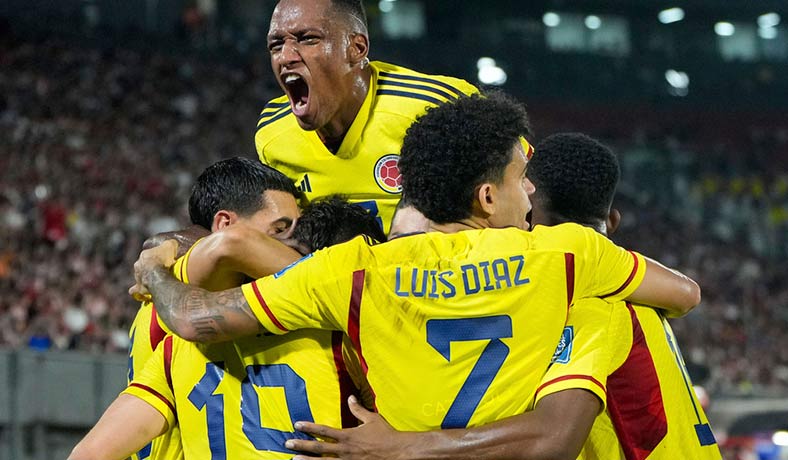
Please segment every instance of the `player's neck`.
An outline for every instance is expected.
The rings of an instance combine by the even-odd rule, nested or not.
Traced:
[[[464,219],[459,221],[442,224],[430,223],[430,231],[434,231],[444,233],[456,233],[462,231],[487,228],[490,226],[485,222],[479,221],[471,217],[472,218]]]
[[[321,140],[332,153],[336,153],[344,138],[357,116],[360,109],[364,102],[370,87],[371,70],[368,68],[363,70],[354,78],[349,90],[345,96],[336,96],[341,98],[348,103],[342,105],[339,110],[327,124],[317,130],[317,133]]]

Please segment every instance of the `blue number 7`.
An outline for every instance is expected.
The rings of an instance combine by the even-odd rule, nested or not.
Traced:
[[[512,322],[508,314],[488,317],[459,319],[435,319],[427,321],[427,342],[447,360],[451,361],[450,342],[463,341],[490,340],[471,371],[448,411],[441,425],[441,429],[456,428],[465,428],[484,395],[500,369],[509,353],[509,348],[499,339],[512,337]]]

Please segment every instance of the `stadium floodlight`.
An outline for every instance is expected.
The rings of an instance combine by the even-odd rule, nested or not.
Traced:
[[[477,78],[482,84],[489,85],[500,86],[506,83],[508,77],[506,73],[502,68],[498,66],[492,58],[482,58],[477,62],[478,72]]]
[[[735,26],[729,22],[722,21],[716,23],[714,27],[715,33],[720,36],[730,36],[734,35],[735,31]]]
[[[391,12],[394,8],[394,2],[397,0],[380,0],[379,4],[378,6],[381,12],[386,13]]]
[[[664,24],[668,24],[680,21],[684,19],[685,13],[683,9],[678,7],[674,7],[660,11],[658,15],[658,20]]]
[[[770,12],[772,13],[767,13],[762,15],[757,18],[757,23],[760,28],[770,28],[779,25],[781,19],[779,14],[774,12]]]
[[[788,446],[788,431],[781,431],[783,430],[774,432],[772,437],[772,441],[775,445],[780,446]]]
[[[492,67],[496,66],[496,62],[493,58],[489,57],[482,57],[478,59],[477,64],[477,69],[480,70],[486,67]]]
[[[665,72],[665,77],[668,83],[673,87],[679,89],[684,89],[688,88],[690,81],[688,76],[685,72],[672,69],[670,69]]]
[[[602,23],[602,21],[600,17],[595,15],[590,15],[585,18],[585,23],[586,27],[592,30],[595,30],[600,28]]]
[[[778,33],[778,29],[775,27],[765,27],[767,28],[760,27],[758,30],[758,34],[760,38],[767,40],[771,40],[777,38]]]
[[[543,16],[543,22],[545,26],[550,27],[555,27],[559,25],[561,21],[560,15],[554,12],[548,11]]]

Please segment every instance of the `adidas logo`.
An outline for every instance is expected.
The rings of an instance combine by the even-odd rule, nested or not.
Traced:
[[[309,179],[308,174],[305,174],[299,185],[297,187],[300,192],[312,192],[312,188]]]

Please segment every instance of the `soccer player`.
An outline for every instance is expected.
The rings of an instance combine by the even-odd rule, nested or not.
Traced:
[[[421,430],[474,426],[523,412],[532,402],[532,397],[551,360],[564,327],[569,307],[577,298],[604,297],[611,302],[625,299],[664,306],[675,313],[684,313],[699,302],[699,289],[693,281],[612,243],[594,231],[572,223],[525,232],[533,184],[525,177],[527,162],[521,139],[529,133],[524,107],[504,95],[492,94],[485,97],[473,96],[431,109],[410,128],[402,149],[403,187],[408,200],[431,221],[431,232],[398,238],[374,247],[359,239],[321,251],[274,277],[267,277],[234,289],[215,294],[178,282],[163,265],[167,249],[144,251],[134,268],[157,302],[162,318],[176,333],[190,340],[219,341],[266,331],[280,334],[305,327],[344,331],[350,336],[373,394],[376,409],[397,429]],[[254,314],[259,323],[250,325],[249,316]]]
[[[220,230],[238,221],[248,222],[249,226],[240,226],[237,228],[249,228],[271,236],[287,232],[299,214],[297,203],[298,192],[292,183],[281,173],[269,167],[245,158],[236,157],[215,163],[207,168],[196,180],[189,201],[189,211],[191,223],[209,231]],[[130,329],[130,337],[128,381],[132,381],[141,370],[167,334],[167,328],[158,319],[152,302],[144,301],[141,306]],[[152,459],[174,460],[182,457],[179,432],[177,426],[134,454],[134,458],[141,460]],[[272,245],[265,260],[283,265],[298,259],[298,254],[282,245]],[[240,285],[243,280],[238,278],[236,283],[223,286],[223,288]],[[211,289],[211,284],[197,284]]]
[[[569,323],[564,336],[575,337],[556,353],[557,357],[543,380],[536,399],[566,388],[585,388],[606,399],[606,410],[595,422],[581,455],[582,459],[632,459],[671,460],[677,458],[691,458],[695,460],[719,460],[721,454],[705,414],[694,391],[675,337],[663,313],[651,308],[625,303],[626,309],[613,307],[618,317],[608,325],[601,325],[592,318],[579,316]],[[532,179],[536,185],[533,219],[548,225],[579,221],[604,234],[613,234],[621,220],[618,211],[611,208],[618,177],[618,164],[612,150],[583,134],[559,134],[547,138],[540,144],[539,157],[532,160]],[[594,382],[606,382],[606,391]]]
[[[703,410],[694,393],[672,330],[659,311],[648,307],[608,304],[594,300],[584,300],[572,307],[560,346],[537,392],[534,410],[499,423],[472,429],[425,433],[396,433],[379,417],[353,402],[350,409],[366,424],[360,428],[341,431],[308,423],[302,425],[305,432],[334,439],[335,443],[296,441],[292,448],[320,454],[329,454],[346,460],[388,457],[403,459],[415,458],[478,459],[516,458],[521,459],[548,458],[576,458],[580,445],[569,448],[579,433],[590,434],[582,447],[581,459],[627,460],[634,459],[667,460],[686,458],[701,460],[719,460],[721,456]],[[532,224],[556,225],[566,222],[579,222],[604,234],[615,232],[621,215],[611,206],[619,176],[618,162],[611,149],[583,134],[556,134],[542,141],[529,165],[528,177],[535,183],[536,192],[532,194]],[[589,419],[578,391],[596,395],[605,411],[595,419]]]
[[[303,330],[285,337],[248,337],[236,342],[199,346],[172,336],[166,336],[144,368],[124,392],[107,410],[97,425],[75,449],[71,459],[120,459],[160,432],[179,427],[185,458],[258,458],[262,453],[267,458],[291,458],[293,453],[284,448],[284,440],[304,435],[293,431],[292,420],[304,417],[336,425],[354,421],[343,409],[342,402],[357,388],[350,374],[360,375],[355,355],[346,353],[341,333]],[[370,241],[384,236],[373,216],[361,208],[338,198],[315,201],[306,208],[292,237],[302,247],[312,250],[362,235]],[[229,240],[220,236],[222,232],[248,227],[239,234],[258,231],[248,220],[239,220],[229,223],[198,243],[175,263],[175,273],[187,283],[191,274],[200,273],[205,267],[193,267],[191,261],[219,252],[228,256],[237,246],[230,240],[230,250],[219,248]],[[246,244],[243,253],[230,256],[243,266],[247,262],[241,259],[256,260],[256,270],[268,270],[270,262],[258,262],[269,252],[256,253],[264,244]],[[231,280],[226,271],[221,271],[219,276]],[[263,239],[270,244],[283,245],[270,239]]]
[[[267,38],[273,73],[285,95],[272,100],[263,109],[257,124],[255,140],[260,160],[281,171],[294,180],[308,200],[339,193],[364,206],[374,215],[379,216],[386,232],[400,195],[401,181],[397,165],[403,137],[408,127],[428,108],[477,91],[475,87],[460,79],[419,73],[406,68],[383,62],[370,62],[366,14],[361,0],[280,0],[273,13]]]

